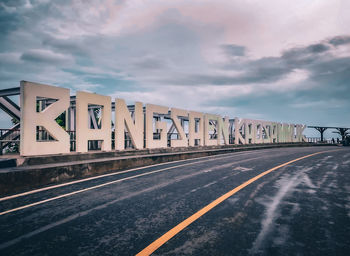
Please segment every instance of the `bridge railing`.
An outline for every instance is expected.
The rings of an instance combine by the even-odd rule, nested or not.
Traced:
[[[19,153],[20,137],[20,128],[12,128],[10,129],[0,129],[0,154],[15,153]],[[47,141],[54,140],[46,130],[38,127],[36,134],[37,141]],[[70,137],[70,151],[76,151],[76,131],[72,130],[66,130]],[[89,140],[88,143],[88,150],[101,150],[102,141]],[[338,142],[331,139],[327,139],[322,142],[320,137],[307,137],[307,141],[310,143],[336,143]],[[130,137],[126,131],[124,139],[126,149],[132,149],[134,148]],[[116,132],[112,131],[112,149],[115,149],[115,133]],[[175,133],[169,133],[168,145],[170,142],[170,138],[179,136]],[[229,137],[229,143],[234,144],[235,137],[230,134]],[[159,133],[154,133],[154,139],[159,139],[160,135]],[[211,140],[216,138],[216,134],[211,134],[210,136]],[[188,134],[185,135],[188,136]]]
[[[0,155],[4,153],[2,152],[11,152],[15,153],[19,152],[20,132],[20,130],[16,128],[12,128],[10,129],[0,129]]]
[[[321,142],[321,138],[319,137],[307,137],[307,141],[311,143],[316,143]]]

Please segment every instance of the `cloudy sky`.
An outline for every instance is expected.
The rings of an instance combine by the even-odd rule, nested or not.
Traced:
[[[19,86],[19,80],[24,80],[71,88],[73,93],[79,89],[125,99],[129,104],[138,101],[225,115],[267,120],[301,123],[312,125],[350,126],[350,1],[346,0],[257,0],[239,1],[217,0],[213,1],[197,0],[140,0],[118,1],[114,0],[88,1],[62,0],[58,1],[40,0],[1,0],[0,5],[0,89]],[[5,121],[5,115],[1,113],[0,118]]]

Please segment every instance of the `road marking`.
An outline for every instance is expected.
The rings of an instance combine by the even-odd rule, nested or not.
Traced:
[[[32,194],[57,188],[84,182],[97,179],[103,178],[105,177],[118,175],[144,169],[155,167],[163,165],[181,162],[201,159],[204,158],[209,158],[218,157],[219,159],[223,159],[232,156],[233,154],[238,155],[245,154],[243,153],[249,154],[256,153],[256,151],[252,152],[239,152],[227,153],[223,156],[222,154],[217,155],[207,156],[189,159],[172,161],[170,162],[161,163],[157,164],[134,168],[127,170],[123,171],[119,171],[111,173],[82,179],[65,183],[51,186],[33,190],[13,195],[0,198],[0,202]],[[178,165],[178,167],[180,167],[188,164],[183,164],[185,165]]]
[[[212,161],[218,159],[210,159],[205,161],[186,163],[188,164],[183,164],[179,166],[173,166],[153,171],[124,178],[105,183],[97,185],[83,189],[68,193],[64,194],[44,200],[33,203],[15,208],[1,212],[0,211],[0,216],[3,215],[14,212],[31,207],[42,204],[62,198],[70,196],[87,191],[95,189],[113,184],[128,180],[152,174],[162,172],[167,170],[174,169],[180,167],[191,165],[198,163],[202,163]],[[239,163],[243,161],[248,161],[257,159],[263,157],[261,156],[257,157],[240,161],[236,162]]]
[[[334,151],[338,151],[336,150],[327,151],[319,152],[311,154],[289,161],[285,163],[272,168],[252,178],[245,182],[223,195],[204,207],[188,218],[183,221],[163,235],[149,245],[135,256],[143,256],[151,254],[168,241],[192,223],[224,201],[242,189],[264,176],[280,168],[300,160],[313,156],[324,153]]]

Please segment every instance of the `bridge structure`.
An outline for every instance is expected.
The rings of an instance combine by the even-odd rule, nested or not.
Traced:
[[[266,148],[293,147],[308,144],[302,133],[306,126],[297,124],[285,124],[274,122],[235,118],[222,117],[217,115],[195,112],[185,110],[176,116],[174,112],[179,113],[179,109],[157,106],[164,109],[160,113],[157,109],[149,114],[149,104],[144,105],[138,102],[133,105],[121,105],[119,101],[103,103],[90,100],[82,109],[78,93],[74,96],[70,96],[68,89],[26,82],[21,83],[21,87],[10,88],[0,91],[0,108],[12,118],[13,126],[7,129],[0,129],[0,153],[6,153],[0,160],[0,193],[8,193],[37,186],[43,186],[49,184],[53,181],[60,182],[71,179],[90,176],[107,172],[173,161],[223,154],[245,150],[253,150]],[[55,143],[60,142],[47,125],[54,126],[64,135],[66,151],[52,153],[51,149],[56,150]],[[57,107],[58,96],[54,93],[46,93],[51,89],[60,91],[66,90],[65,107],[48,116],[48,112]],[[141,133],[141,147],[135,146],[133,135],[125,117],[129,117],[129,124],[137,126],[137,118],[141,117],[141,128],[137,131]],[[90,133],[100,133],[103,128],[103,138],[90,135],[81,139],[88,143],[80,152],[78,147],[80,127],[84,129],[88,127]],[[21,148],[23,144],[23,132],[28,138],[28,130],[22,127],[25,122],[35,128],[29,130],[29,154],[22,154]],[[149,147],[149,140],[158,142],[157,147]],[[84,93],[92,97],[108,97],[101,95]],[[79,116],[83,115],[86,119],[79,124]],[[29,97],[25,97],[25,90],[29,93],[34,93]],[[174,146],[175,142],[186,142],[178,146]],[[124,116],[119,124],[117,117]],[[29,108],[31,115],[25,115]],[[18,101],[12,96],[20,96]],[[106,107],[110,109],[105,116]],[[108,144],[108,150],[102,147]],[[151,139],[148,135],[151,130]],[[28,108],[28,100],[31,104]],[[194,112],[195,118],[191,117]]]
[[[334,129],[338,131],[333,131],[333,133],[336,133],[340,135],[342,139],[342,141],[345,141],[346,136],[350,134],[350,128],[341,127],[337,127],[319,126],[308,126],[308,128],[313,128],[317,130],[320,134],[321,142],[325,141],[324,140],[324,132],[328,129]]]
[[[2,154],[11,147],[17,149],[19,148],[20,138],[21,107],[15,101],[11,100],[10,96],[19,96],[21,93],[20,86],[11,88],[0,90],[0,108],[11,117],[13,124],[12,128],[0,129],[0,154]],[[60,116],[61,126],[64,126],[65,130],[69,135],[70,139],[70,151],[76,151],[76,96],[70,96],[70,104],[68,109],[65,114]],[[167,128],[167,138],[169,147],[172,139],[176,139],[180,137],[175,125],[171,121],[171,113],[164,114],[154,113],[154,121],[165,120],[170,124]],[[324,141],[324,132],[328,129],[334,129],[341,135],[343,142],[349,132],[350,128],[338,127],[306,126],[309,128],[313,128],[320,132],[320,138],[308,138],[308,141],[312,143]],[[100,122],[99,113],[101,106],[92,104],[88,105],[89,124],[91,129],[97,129],[101,126]],[[37,127],[36,136],[38,141],[49,141],[55,139],[42,127]],[[37,97],[37,109],[43,110],[56,101],[55,99],[42,97]],[[235,119],[228,119],[229,144],[233,144],[235,140]],[[88,150],[101,150],[101,141],[95,140],[88,141]],[[130,135],[125,130],[125,140],[124,145],[126,149],[133,149],[134,147]],[[179,116],[180,123],[186,132],[186,137],[188,137],[188,118]],[[218,132],[214,122],[209,120],[214,129],[210,132],[210,139],[218,138]],[[267,137],[266,130],[261,127],[254,136],[260,136],[263,141]],[[135,105],[128,105],[127,107],[133,119],[135,113]],[[115,149],[115,132],[112,130],[112,149]],[[160,133],[157,129],[153,136],[156,139],[160,137]],[[115,112],[115,102],[111,102],[111,110]],[[240,128],[244,138],[246,132],[245,129]],[[145,113],[145,106],[142,111]]]

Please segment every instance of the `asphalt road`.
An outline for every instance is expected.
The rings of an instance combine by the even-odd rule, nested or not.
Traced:
[[[164,234],[170,234],[170,238],[159,242],[153,255],[349,255],[350,249],[350,149],[339,147],[305,147],[272,149],[234,153],[164,164],[99,178],[4,200],[0,198],[0,255],[135,255],[150,245]],[[327,151],[281,166],[288,162],[314,153]],[[178,228],[172,229],[189,218],[193,221]],[[221,201],[214,201],[227,193],[233,194]],[[199,216],[197,212],[208,205],[214,207],[208,208]],[[266,175],[250,180],[262,173]]]

